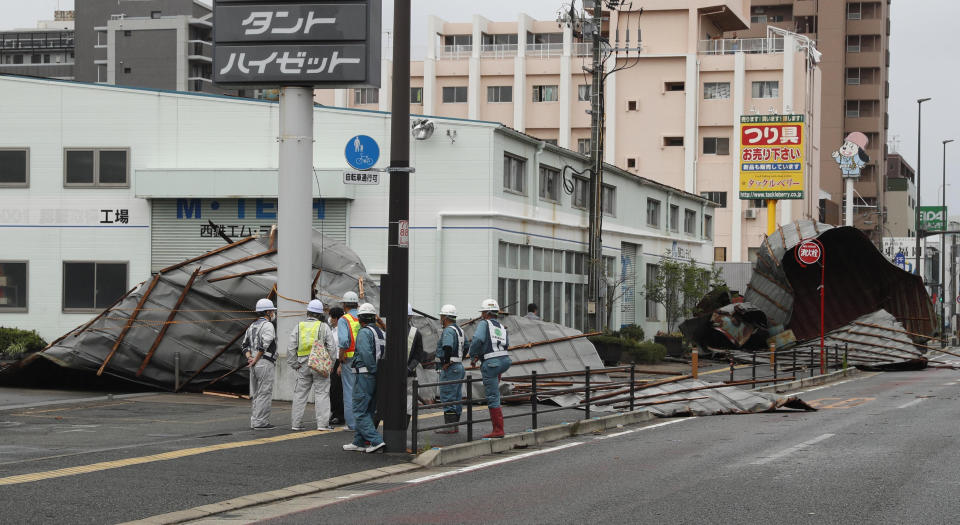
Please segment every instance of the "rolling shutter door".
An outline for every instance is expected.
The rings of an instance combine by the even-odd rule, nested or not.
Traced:
[[[636,324],[636,310],[637,306],[636,279],[637,245],[630,243],[621,243],[621,325],[627,325]]]
[[[155,199],[151,201],[151,271],[156,272],[163,268],[223,246],[225,242],[207,222],[212,221],[221,227],[226,235],[235,240],[254,234],[269,234],[270,228],[276,221],[277,199]],[[312,227],[335,240],[347,242],[347,200],[314,199],[312,214]]]

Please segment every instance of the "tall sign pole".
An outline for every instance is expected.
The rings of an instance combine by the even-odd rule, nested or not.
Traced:
[[[921,239],[921,214],[920,210],[921,196],[921,142],[922,120],[922,104],[932,99],[928,97],[917,99],[918,109],[917,144],[917,168],[915,173],[917,194],[916,193],[915,224],[915,250],[916,260],[915,271],[923,280],[923,276],[920,271],[921,265],[921,249],[920,245]]]
[[[385,369],[382,376],[387,380],[378,388],[384,395],[378,395],[378,402],[384,402],[384,439],[389,452],[402,452],[406,450],[405,416],[406,410],[407,313],[409,258],[408,238],[409,224],[409,152],[410,30],[411,0],[396,0],[394,6],[393,69],[392,94],[388,229],[388,274],[382,290],[384,305],[383,310],[387,318],[386,353]]]
[[[604,317],[600,291],[603,280],[602,271],[602,185],[604,120],[603,97],[603,68],[601,39],[603,0],[594,0],[593,8],[592,37],[591,133],[591,165],[589,197],[588,255],[589,255],[586,317],[591,330],[601,331]]]
[[[281,87],[279,115],[277,286],[279,316],[277,329],[281,339],[291,332],[311,297],[313,178],[313,90],[317,88],[380,86],[380,0],[361,0],[350,2],[323,0],[291,0],[283,2],[240,0],[215,0],[213,8],[215,21],[212,78],[215,84],[242,87]],[[278,399],[292,399],[293,379],[288,366],[278,366],[275,394]]]

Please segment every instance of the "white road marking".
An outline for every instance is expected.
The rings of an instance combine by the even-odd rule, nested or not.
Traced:
[[[753,465],[763,465],[772,461],[782,458],[834,436],[836,434],[827,433],[805,442],[793,446],[771,455],[757,460],[751,463]]]
[[[813,388],[803,391],[792,393],[792,395],[800,395],[819,390],[832,387],[841,385],[861,378],[854,378],[850,379]]]
[[[533,456],[549,453],[585,444],[587,441],[577,441],[558,446],[515,455],[486,462],[455,469],[409,480],[405,483],[414,484],[429,481],[468,472]],[[600,436],[593,439],[601,439],[619,436],[660,427],[689,420],[696,419],[694,417],[686,418],[669,421],[617,433],[605,436]]]
[[[923,401],[923,398],[919,398],[914,400],[897,407],[898,409],[902,409],[910,407],[915,405],[918,404]]]

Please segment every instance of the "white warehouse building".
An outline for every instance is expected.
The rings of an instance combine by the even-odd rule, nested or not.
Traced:
[[[277,219],[278,104],[266,101],[0,75],[0,112],[4,122],[0,145],[0,326],[34,329],[49,341],[86,321],[160,268],[225,245],[218,232],[234,238],[267,232]],[[484,298],[494,296],[513,313],[524,313],[527,302],[537,302],[543,319],[582,329],[587,241],[586,183],[564,167],[582,170],[589,165],[586,157],[491,122],[431,117],[437,131],[427,140],[411,140],[410,261],[410,300],[417,309],[434,313],[445,302],[472,313]],[[712,261],[713,204],[704,199],[609,166],[605,171],[603,252],[609,281],[617,286],[611,326],[638,324],[650,335],[666,327],[662,307],[645,302],[641,289],[663,256]],[[386,273],[388,176],[377,185],[345,185],[344,147],[353,136],[364,133],[378,141],[382,154],[377,168],[387,167],[391,121],[388,113],[317,106],[315,112],[313,223],[315,228],[350,245],[375,277]],[[574,193],[564,192],[564,176]]]

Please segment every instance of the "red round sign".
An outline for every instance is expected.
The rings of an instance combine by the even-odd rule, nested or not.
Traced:
[[[817,243],[806,241],[797,248],[797,255],[799,260],[804,264],[809,265],[817,263],[820,259],[821,255],[821,249]]]

